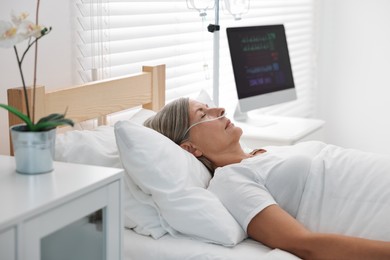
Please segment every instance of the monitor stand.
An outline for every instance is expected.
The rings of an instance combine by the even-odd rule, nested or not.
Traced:
[[[237,104],[236,107],[233,117],[235,121],[240,122],[251,125],[251,126],[262,127],[267,127],[272,125],[277,124],[277,121],[267,118],[259,116],[257,117],[249,117],[247,113],[248,112],[242,112],[240,109],[239,104]]]

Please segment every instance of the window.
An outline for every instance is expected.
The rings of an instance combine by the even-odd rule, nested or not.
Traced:
[[[207,26],[214,23],[214,10],[209,10],[204,21],[195,10],[188,9],[185,0],[75,0],[77,8],[79,39],[78,47],[79,53],[78,61],[79,65],[78,71],[81,81],[118,76],[139,71],[142,65],[167,64],[167,101],[180,96],[186,96],[197,93],[202,87],[212,93],[213,49],[213,34],[207,31]],[[284,23],[286,30],[294,76],[299,100],[284,104],[261,109],[260,113],[310,117],[314,112],[315,72],[316,30],[316,0],[251,0],[249,12],[243,15],[242,20],[236,21],[225,9],[221,0],[220,5],[220,97],[220,105],[225,104],[237,99],[225,29],[231,26],[240,26]]]

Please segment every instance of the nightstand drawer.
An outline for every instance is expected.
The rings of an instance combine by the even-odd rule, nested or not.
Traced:
[[[75,200],[65,203],[26,222],[24,238],[26,247],[24,251],[24,259],[63,259],[58,255],[67,255],[67,259],[101,260],[116,259],[120,259],[120,250],[111,250],[117,246],[120,242],[120,232],[117,227],[120,226],[120,191],[120,184],[118,180],[108,185],[79,197]],[[100,229],[98,224],[90,223],[91,215],[100,210],[102,211]]]
[[[15,231],[16,233],[16,228],[11,228],[3,231],[0,231],[0,259],[3,260],[16,260],[16,247],[15,249],[16,236]]]

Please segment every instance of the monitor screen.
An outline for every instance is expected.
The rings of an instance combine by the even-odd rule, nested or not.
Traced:
[[[243,112],[296,99],[296,94],[284,26],[282,25],[268,25],[264,26],[236,27],[227,28],[227,34],[231,58],[239,102],[239,109]]]

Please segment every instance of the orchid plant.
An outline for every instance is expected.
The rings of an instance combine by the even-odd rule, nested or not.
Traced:
[[[22,82],[26,108],[26,114],[11,106],[4,104],[0,104],[0,106],[18,117],[26,124],[23,128],[24,131],[38,132],[53,129],[61,125],[69,125],[73,126],[73,121],[65,118],[65,113],[63,114],[54,113],[40,119],[36,123],[34,119],[35,101],[34,99],[31,110],[29,99],[27,93],[27,88],[22,68],[22,64],[27,53],[34,44],[35,46],[34,80],[33,89],[34,94],[36,86],[35,80],[36,78],[37,50],[37,41],[52,31],[50,27],[45,27],[27,20],[28,14],[26,13],[22,13],[19,15],[11,14],[11,22],[3,21],[0,20],[0,47],[7,48],[14,48],[15,53]],[[27,45],[23,53],[20,55],[16,46],[20,43],[27,40]],[[37,13],[38,15],[39,0],[37,1]]]

